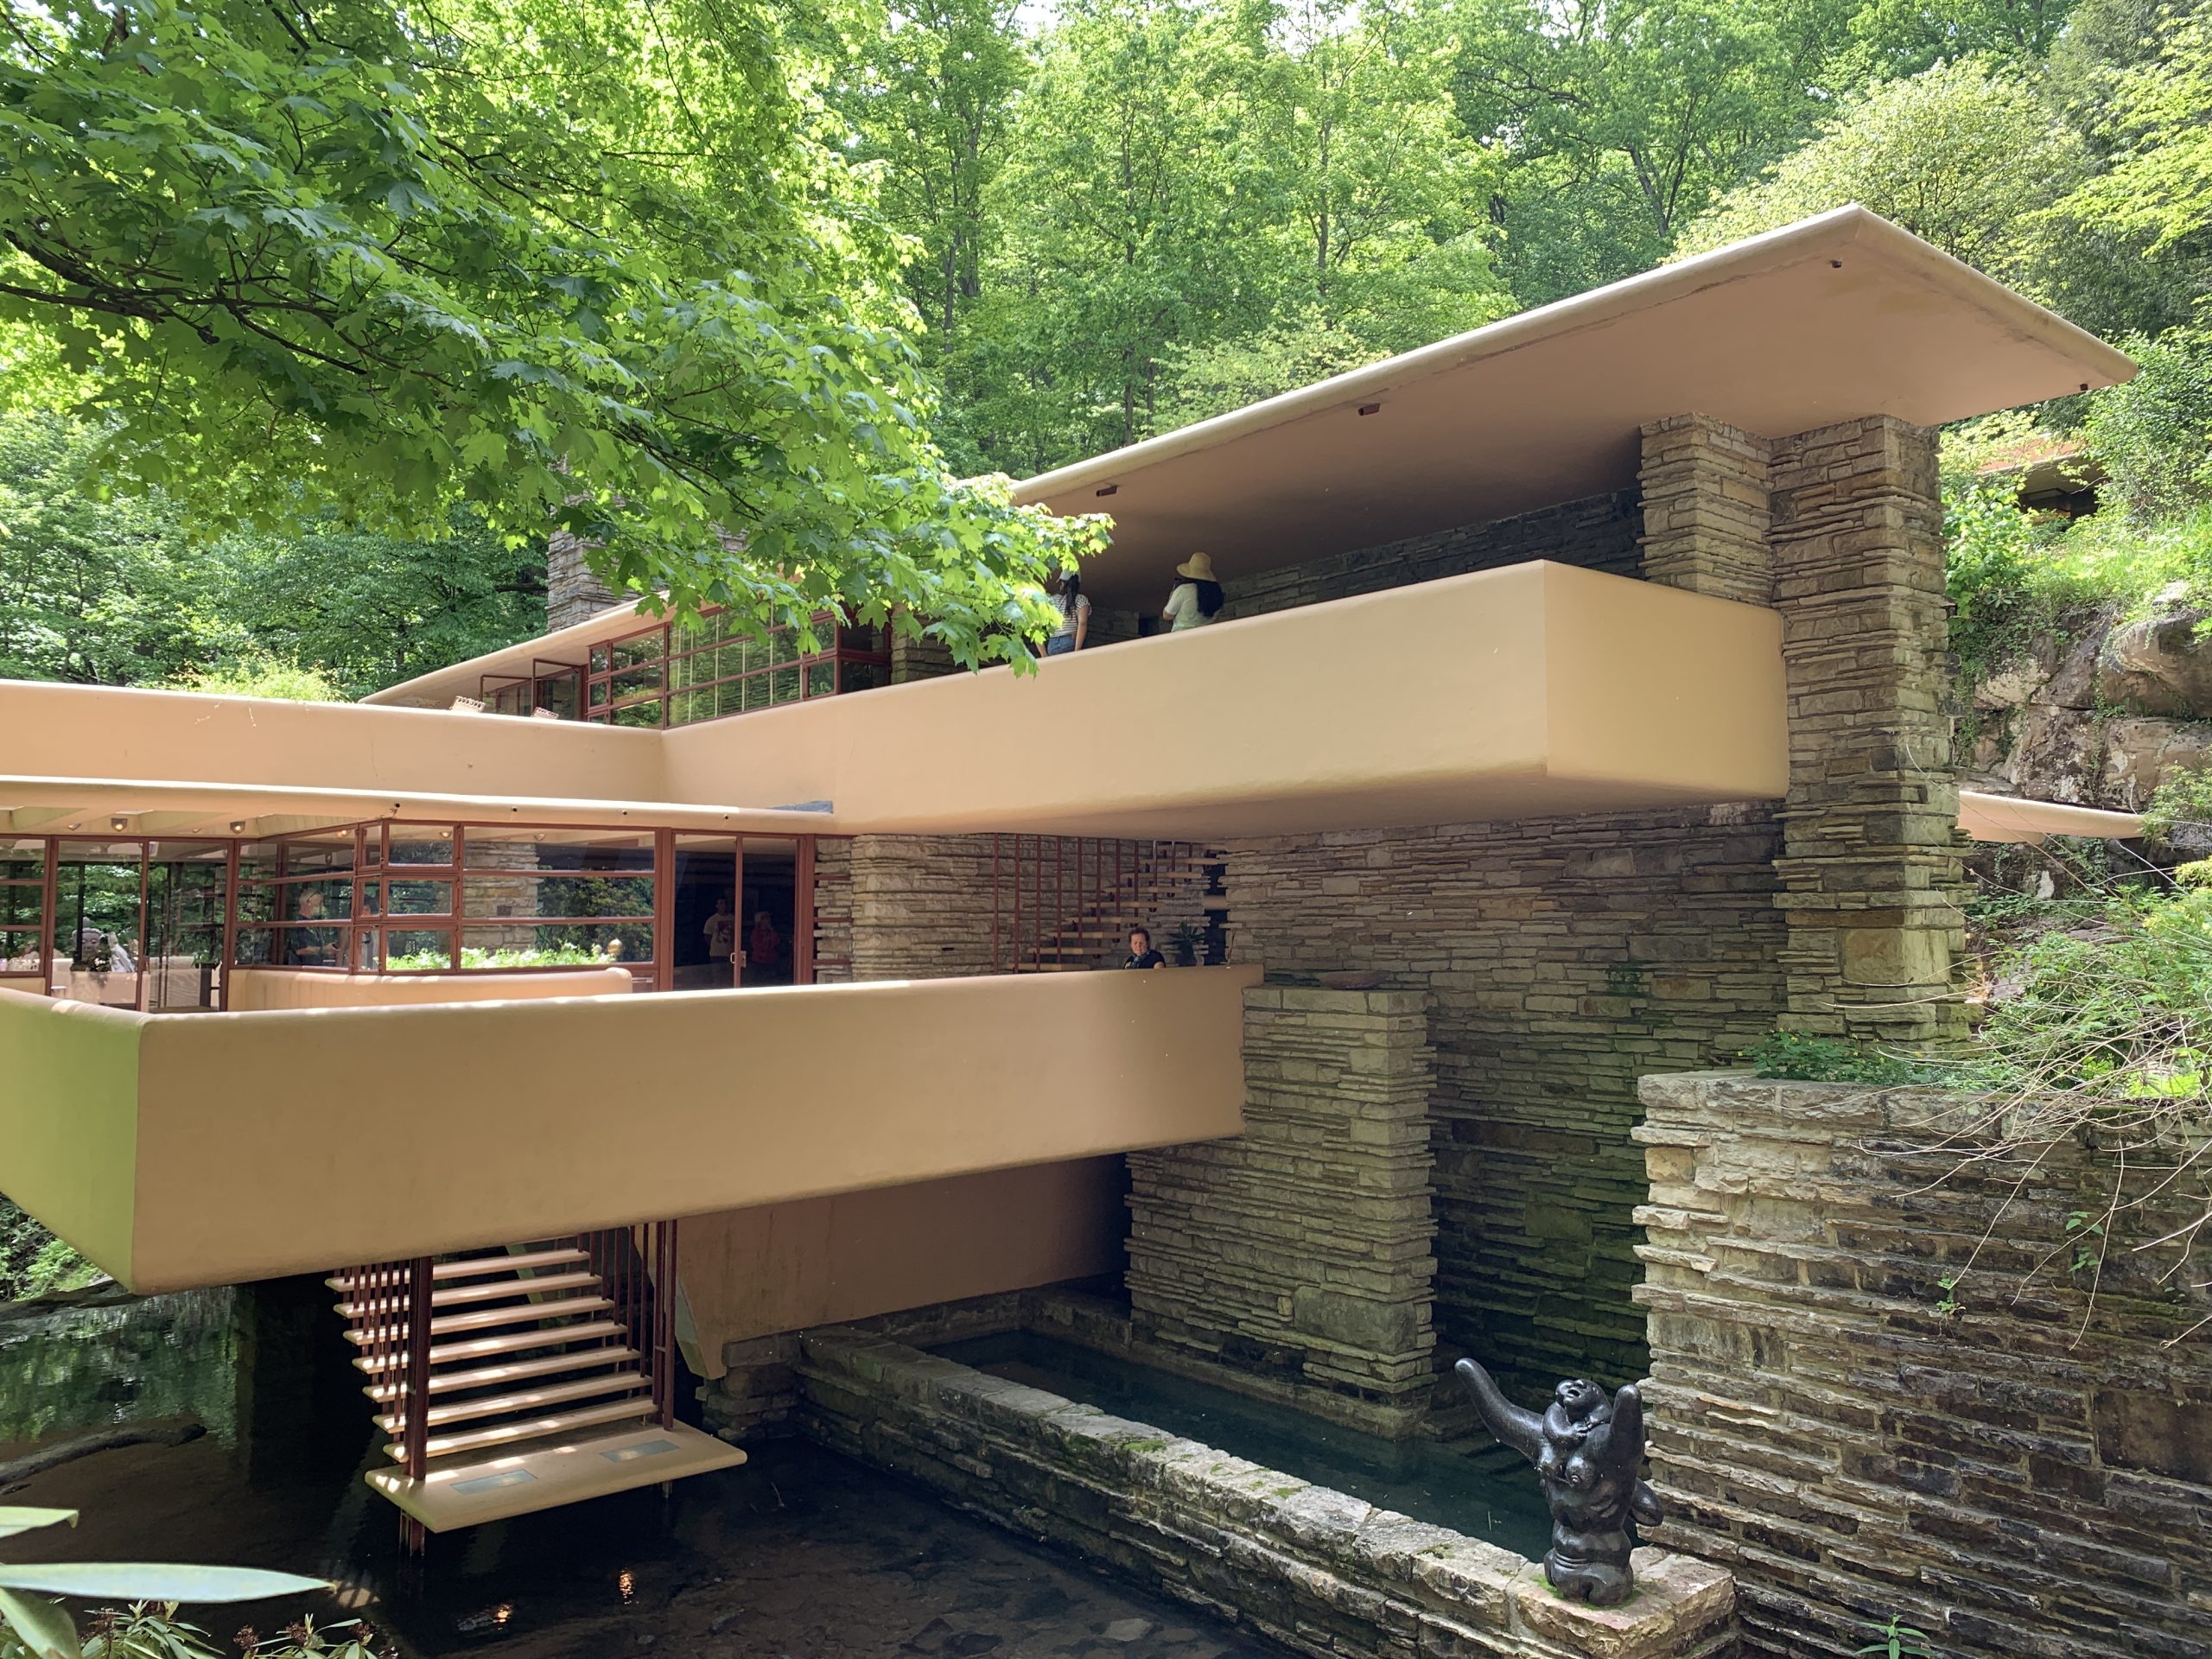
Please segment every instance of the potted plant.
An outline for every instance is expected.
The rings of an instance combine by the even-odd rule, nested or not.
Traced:
[[[1198,929],[1188,921],[1178,925],[1170,938],[1170,949],[1176,966],[1197,966],[1205,938]]]

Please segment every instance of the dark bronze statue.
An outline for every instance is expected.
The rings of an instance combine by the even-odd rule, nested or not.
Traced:
[[[1484,1368],[1471,1359],[1461,1359],[1455,1369],[1486,1425],[1498,1441],[1519,1452],[1535,1465],[1553,1516],[1552,1544],[1543,1560],[1547,1579],[1562,1597],[1602,1606],[1618,1605],[1633,1594],[1630,1521],[1655,1526],[1664,1519],[1659,1497],[1638,1475],[1646,1445],[1641,1398],[1635,1385],[1624,1386],[1610,1400],[1597,1384],[1580,1378],[1560,1382],[1552,1402],[1540,1416],[1507,1401]]]

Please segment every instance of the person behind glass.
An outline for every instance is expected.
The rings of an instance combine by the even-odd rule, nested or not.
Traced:
[[[1200,550],[1176,568],[1176,575],[1182,580],[1173,588],[1161,615],[1173,632],[1204,626],[1216,620],[1224,605],[1224,592],[1216,578],[1210,555]]]
[[[325,906],[324,894],[320,887],[310,886],[301,890],[296,905],[295,926],[283,931],[286,964],[311,967],[333,967],[341,965],[338,931],[333,927],[311,925],[324,920]]]
[[[1148,929],[1141,925],[1131,928],[1128,938],[1129,953],[1122,966],[1126,969],[1148,969],[1166,967],[1165,957],[1154,948]]]
[[[1046,597],[1059,613],[1059,620],[1045,642],[1045,653],[1047,657],[1080,651],[1084,642],[1092,603],[1082,594],[1079,573],[1067,569],[1058,574],[1053,592]]]
[[[702,925],[710,963],[728,968],[734,954],[737,922],[729,895],[717,897],[715,911]]]

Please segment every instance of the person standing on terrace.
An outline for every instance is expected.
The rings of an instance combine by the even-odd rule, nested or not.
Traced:
[[[1175,569],[1180,581],[1172,590],[1161,616],[1173,632],[1206,625],[1216,619],[1224,606],[1225,595],[1216,577],[1210,554],[1199,550]]]
[[[1045,653],[1047,657],[1080,651],[1084,642],[1092,602],[1082,594],[1079,573],[1069,569],[1059,573],[1053,593],[1047,596],[1059,613],[1059,620],[1045,642]]]

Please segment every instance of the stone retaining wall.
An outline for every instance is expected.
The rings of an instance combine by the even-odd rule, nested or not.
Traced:
[[[1362,1426],[1388,1434],[1414,1432],[1434,1379],[1431,1309],[1434,1269],[1429,1116],[1433,1074],[1423,992],[1261,987],[1245,993],[1246,1131],[1235,1139],[1130,1154],[1128,1285],[1135,1330],[1141,1338],[1230,1369],[1341,1394]]]
[[[1926,1091],[1758,1081],[1740,1074],[1646,1078],[1648,1282],[1638,1295],[1650,1313],[1653,1470],[1671,1517],[1656,1539],[1732,1568],[1738,1582],[1747,1652],[1782,1659],[1853,1655],[1892,1613],[1929,1634],[1942,1659],[2200,1659],[2212,1655],[2212,1332],[2174,1340],[2212,1312],[2212,1293],[2157,1282],[2166,1260],[2115,1249],[2102,1264],[2093,1304],[2088,1271],[2070,1272],[2068,1215],[2101,1211],[2115,1173],[2105,1161],[2059,1147],[2032,1170],[2016,1161],[1961,1167],[1961,1150],[1924,1152],[1958,1123],[1956,1099]]]
[[[1601,1611],[1563,1601],[1543,1582],[1540,1567],[1511,1553],[1138,1424],[864,1333],[843,1330],[808,1333],[800,1339],[801,1412],[809,1432],[831,1447],[921,1481],[957,1504],[1024,1535],[1060,1546],[1315,1659],[1718,1659],[1734,1651],[1732,1590],[1724,1571],[1649,1549],[1638,1555],[1639,1595],[1625,1608]]]
[[[1375,970],[1389,988],[1427,995],[1436,1076],[1433,1117],[1438,1337],[1528,1388],[1548,1392],[1560,1376],[1590,1374],[1615,1385],[1644,1375],[1643,1317],[1630,1294],[1639,1278],[1633,1210],[1644,1198],[1643,1157],[1630,1140],[1640,1073],[1725,1064],[1772,1028],[1781,1007],[1782,918],[1773,906],[1778,833],[1770,809],[1745,807],[1598,816],[1234,842],[1226,849],[1232,960],[1262,964],[1272,974]]]

